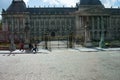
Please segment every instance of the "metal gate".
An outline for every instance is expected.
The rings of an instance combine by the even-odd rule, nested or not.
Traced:
[[[44,35],[42,41],[38,44],[39,46],[39,48],[48,49],[49,50],[59,48],[63,49],[61,48],[73,48],[74,46],[74,39],[72,35],[64,36],[55,36],[47,35],[46,33],[45,37]]]

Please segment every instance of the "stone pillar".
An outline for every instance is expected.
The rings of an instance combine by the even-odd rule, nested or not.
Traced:
[[[85,20],[85,27],[84,25],[85,33],[85,37],[84,46],[87,47],[92,47],[92,45],[90,37],[90,28],[89,21],[89,17],[87,16]]]
[[[27,21],[25,24],[24,33],[25,31],[25,42],[27,45],[30,41],[29,36],[30,36],[30,32],[29,29],[30,31],[29,26]]]
[[[102,27],[101,25],[101,31],[102,35],[100,36],[103,36],[104,39],[104,20],[103,22],[104,18],[105,17],[101,17],[102,22],[101,20]]]
[[[79,18],[80,17],[76,16],[76,38],[79,34],[79,26],[80,28],[79,23],[80,23]]]
[[[80,33],[79,33],[82,38],[84,35],[84,30],[83,32],[84,24],[84,19],[83,18],[85,17],[81,16],[80,17],[80,24],[79,29]]]
[[[108,33],[108,39],[111,39],[111,34],[110,36],[111,30],[111,19],[112,18],[108,17],[108,31],[107,29]]]
[[[111,29],[111,25],[110,20],[111,20],[109,15],[108,20],[108,30],[107,28],[108,34],[108,39],[110,39],[111,35],[110,36],[111,31],[110,33]]]
[[[92,28],[93,34],[93,38],[95,38],[94,31],[95,33],[95,29],[94,26],[95,28],[94,21],[94,15],[92,18]]]

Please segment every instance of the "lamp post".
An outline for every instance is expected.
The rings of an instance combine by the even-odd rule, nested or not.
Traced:
[[[103,30],[101,33],[101,38],[99,43],[99,47],[102,48],[106,47],[105,46],[104,37]]]
[[[48,49],[48,36],[46,32],[45,35],[45,49]]]
[[[69,48],[73,48],[73,33],[72,31],[69,35]]]

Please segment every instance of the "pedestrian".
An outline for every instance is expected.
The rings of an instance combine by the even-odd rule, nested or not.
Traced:
[[[22,50],[23,53],[24,49],[24,43],[22,42],[20,42],[19,45],[20,52]]]
[[[33,47],[33,46],[30,42],[29,44],[29,50],[31,51]]]
[[[38,46],[36,42],[35,45],[36,51],[38,51],[38,47],[36,46]]]
[[[9,47],[10,53],[10,54],[17,49],[16,48],[16,47],[13,41],[12,40]]]
[[[33,44],[33,47],[32,52],[36,53],[37,51],[37,44]]]

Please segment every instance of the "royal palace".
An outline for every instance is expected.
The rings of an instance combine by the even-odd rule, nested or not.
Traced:
[[[105,40],[116,40],[120,39],[120,8],[105,8],[103,4],[99,1],[101,0],[80,0],[80,2],[76,3],[76,6],[74,7],[26,7],[26,5],[24,1],[22,0],[13,0],[9,7],[5,10],[4,8],[2,11],[2,31],[9,35],[7,38],[14,37],[15,40],[25,40],[29,41],[33,40],[37,40],[41,41],[45,35],[52,37],[60,36],[61,37],[71,35],[73,36],[75,40],[81,40],[79,41],[85,40],[87,41],[100,40],[102,36]]]

